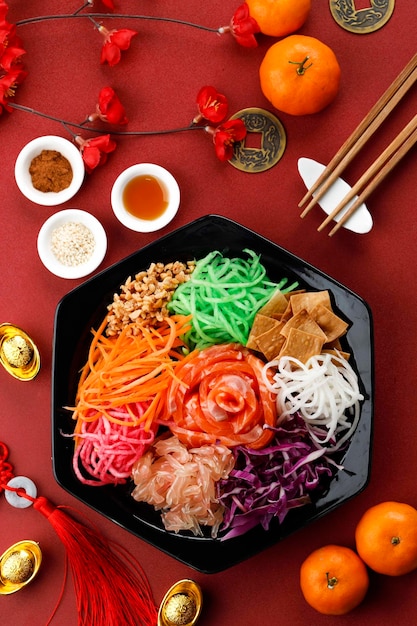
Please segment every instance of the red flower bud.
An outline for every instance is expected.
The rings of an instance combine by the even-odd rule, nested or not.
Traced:
[[[128,123],[124,108],[114,90],[110,87],[104,87],[100,91],[95,113],[89,116],[89,121],[93,121],[98,118],[103,121],[112,124],[124,125]]]

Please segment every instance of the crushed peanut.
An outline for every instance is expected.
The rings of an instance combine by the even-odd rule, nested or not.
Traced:
[[[136,321],[143,325],[161,321],[169,315],[167,305],[177,287],[188,280],[195,267],[195,261],[184,262],[177,261],[166,264],[160,262],[151,264],[147,270],[139,272],[133,279],[129,277],[120,289],[120,293],[114,294],[113,301],[108,307],[107,324],[106,332],[109,337],[119,334],[126,325],[131,325]],[[133,326],[130,332],[135,332]]]

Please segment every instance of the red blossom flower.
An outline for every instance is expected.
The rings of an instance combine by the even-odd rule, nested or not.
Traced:
[[[11,34],[15,34],[15,25],[8,23],[5,17],[7,13],[8,9],[7,5],[3,4],[0,0],[0,45],[7,45],[7,41]]]
[[[100,91],[96,108],[96,112],[90,115],[88,119],[90,122],[98,119],[113,124],[123,125],[128,123],[124,108],[114,90],[110,87],[104,87]]]
[[[130,46],[131,40],[138,32],[130,29],[110,30],[110,31],[101,25],[98,29],[100,33],[104,36],[104,43],[101,52],[101,64],[108,63],[110,67],[118,64],[121,58],[121,52],[127,50]]]
[[[231,19],[230,26],[222,30],[222,32],[230,32],[239,44],[245,47],[257,47],[258,43],[255,37],[255,34],[260,32],[260,28],[257,22],[250,14],[249,7],[246,2],[237,8]]]
[[[107,160],[107,155],[116,149],[116,143],[111,139],[110,135],[103,135],[86,140],[78,135],[75,139],[76,143],[80,146],[80,150],[87,173],[91,173],[97,167],[105,164]]]
[[[228,161],[233,157],[234,147],[234,143],[242,140],[246,137],[247,131],[245,124],[241,119],[236,119],[227,121],[216,128],[206,127],[206,131],[212,134],[217,157],[222,161]]]
[[[7,3],[3,0],[0,0],[0,25],[3,27],[7,24],[5,20],[5,17],[8,11],[8,7]]]
[[[6,16],[8,9],[6,2],[0,0],[0,70],[8,72],[15,63],[19,61],[20,57],[25,53],[20,39],[16,34],[16,25],[8,23],[6,20]]]
[[[12,66],[19,61],[21,56],[27,52],[23,49],[21,39],[15,35],[15,27],[13,26],[9,31],[0,29],[0,68],[8,72]]]
[[[108,8],[114,11],[115,7],[113,0],[102,0],[103,4]],[[94,4],[94,0],[88,0],[88,4],[91,6],[95,5]]]
[[[23,82],[27,75],[26,71],[17,67],[16,69],[12,69],[8,72],[0,77],[0,115],[4,109],[10,112],[12,111],[12,109],[7,102],[10,98],[14,97],[17,86]]]
[[[227,99],[224,95],[220,93],[212,86],[204,86],[199,92],[197,96],[197,104],[199,113],[192,122],[197,123],[203,119],[204,119],[217,124],[224,120],[228,112],[228,104]]]
[[[112,10],[116,9],[115,8],[115,4],[114,6],[113,0],[102,0],[103,4],[108,8]]]

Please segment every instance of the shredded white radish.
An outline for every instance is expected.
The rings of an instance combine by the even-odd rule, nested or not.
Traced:
[[[267,363],[263,369],[263,378],[269,390],[277,395],[278,425],[286,420],[288,416],[298,412],[304,420],[312,439],[319,445],[333,451],[337,450],[354,432],[360,417],[360,402],[364,398],[359,389],[358,378],[347,360],[340,354],[323,353],[312,357],[304,364],[296,358],[288,356]],[[271,380],[271,375],[270,369],[275,370]]]

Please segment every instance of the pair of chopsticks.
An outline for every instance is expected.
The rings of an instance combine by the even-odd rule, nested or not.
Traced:
[[[300,208],[310,201],[301,214],[303,219],[318,202],[392,111],[417,80],[417,53],[397,77],[342,146],[319,177],[305,195],[299,204]],[[337,232],[341,227],[398,163],[417,141],[417,114],[366,171],[345,197],[326,218],[318,228],[319,232],[341,212],[354,197],[359,194],[357,198],[347,210],[329,233],[329,237]]]

